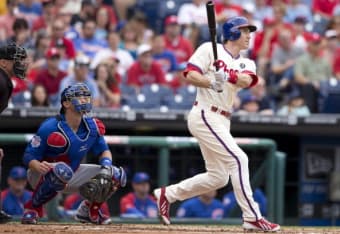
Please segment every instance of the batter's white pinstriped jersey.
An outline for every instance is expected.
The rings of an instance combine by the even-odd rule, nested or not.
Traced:
[[[211,89],[197,87],[197,99],[196,99],[199,103],[203,103],[213,105],[223,109],[227,111],[231,111],[234,100],[236,95],[240,88],[235,85],[225,81],[223,92],[219,93]],[[200,70],[202,74],[210,79],[215,79],[214,76],[215,69],[214,65],[214,60],[211,42],[206,42],[199,47],[191,57],[189,61],[188,67],[196,70]],[[241,57],[240,55],[235,58],[224,48],[222,44],[217,44],[218,64],[220,68],[226,71],[230,69],[237,70],[241,72],[256,74],[256,67],[255,62],[247,58]]]

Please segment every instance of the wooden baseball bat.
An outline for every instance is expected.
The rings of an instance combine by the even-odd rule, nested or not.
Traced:
[[[212,47],[214,59],[215,62],[218,58],[217,51],[217,40],[216,27],[215,10],[215,6],[213,2],[214,1],[208,1],[206,4],[207,15],[209,31],[210,33]],[[219,69],[216,63],[215,66],[216,71],[220,70]],[[222,90],[217,92],[222,92]]]
[[[211,40],[213,52],[214,59],[215,61],[218,59],[217,50],[217,42],[216,27],[215,10],[215,6],[213,2],[212,1],[208,1],[206,4],[207,14],[208,24]],[[218,70],[218,68],[216,65],[216,70]]]

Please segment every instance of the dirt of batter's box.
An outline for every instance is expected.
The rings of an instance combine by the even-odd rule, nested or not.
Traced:
[[[158,233],[161,234],[165,233],[172,234],[208,234],[212,233],[217,234],[226,234],[233,233],[231,234],[244,233],[243,229],[239,226],[232,226],[224,225],[226,226],[194,225],[172,225],[168,226],[143,224],[117,224],[102,226],[79,224],[52,224],[24,225],[17,223],[0,224],[0,233],[9,234],[62,234],[122,234],[143,233],[154,234]],[[283,227],[279,233],[300,234],[331,234],[340,233],[340,228],[316,228],[294,227]],[[250,232],[245,232],[249,234]]]

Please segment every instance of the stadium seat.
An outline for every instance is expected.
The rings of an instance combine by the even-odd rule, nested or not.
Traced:
[[[188,100],[192,102],[193,103],[195,101],[196,97],[196,87],[195,87],[192,85],[187,85],[189,86],[184,86],[180,88],[177,90],[177,94],[183,95],[182,96],[186,99],[190,99]]]
[[[136,95],[127,102],[127,105],[132,109],[158,109],[161,107],[161,103],[160,96],[158,95],[150,96],[142,94],[137,94],[139,95]]]
[[[146,85],[141,88],[140,93],[146,95],[144,96],[152,98],[156,96],[160,99],[160,103],[163,105],[167,105],[167,100],[172,97],[173,97],[173,93],[171,89],[165,86],[160,85],[156,84],[151,84],[153,85]]]
[[[340,93],[329,93],[327,97],[325,99],[323,103],[322,109],[321,112],[324,113],[340,113]]]
[[[134,87],[124,84],[121,84],[120,86],[121,96],[121,104],[124,105],[128,103],[130,99],[133,99],[136,95],[136,91]]]
[[[170,99],[167,105],[169,109],[174,110],[189,110],[191,109],[193,105],[193,101],[190,100],[185,98],[180,94],[176,94]]]
[[[320,82],[319,97],[319,109],[324,113],[340,113],[340,110],[333,110],[333,111],[331,110],[336,108],[334,106],[334,108],[330,105],[331,101],[336,99],[339,94],[340,96],[340,83],[337,79],[333,78],[331,78],[331,79],[323,81]],[[328,111],[332,111],[333,112],[330,112]],[[334,111],[336,111],[338,112],[334,112]]]

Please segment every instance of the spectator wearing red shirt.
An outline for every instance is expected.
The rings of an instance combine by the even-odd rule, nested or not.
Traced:
[[[312,10],[314,14],[318,14],[324,18],[329,19],[332,17],[333,11],[338,2],[338,0],[313,0],[312,6]]]
[[[302,16],[298,16],[294,19],[294,23],[292,25],[292,33],[294,40],[294,46],[305,49],[306,50],[308,43],[308,39],[311,37],[312,33],[307,31],[306,32],[306,28],[307,18],[306,18]]]
[[[58,40],[62,40],[65,47],[65,50],[67,58],[71,59],[75,58],[76,54],[76,51],[74,45],[72,41],[64,37],[65,26],[63,21],[59,19],[58,19],[56,20],[55,20],[52,26],[51,41],[51,47],[55,47]]]
[[[96,0],[95,2],[97,6],[97,13],[98,15],[98,11],[103,8],[107,11],[110,23],[110,29],[112,29],[112,30],[116,27],[117,23],[117,17],[114,11],[113,12],[113,7],[108,4],[102,3],[105,1],[101,0]]]
[[[314,24],[313,31],[322,34],[324,33],[330,21],[333,14],[333,12],[336,6],[339,1],[337,0],[313,0],[312,6],[312,10],[314,15]]]
[[[340,48],[338,48],[335,54],[335,58],[332,69],[334,74],[335,74],[335,76],[339,81],[340,79]]]
[[[68,74],[58,69],[60,58],[60,54],[57,49],[58,48],[51,47],[46,53],[47,67],[39,72],[35,81],[36,84],[41,84],[46,90],[52,105],[57,105],[57,103],[59,87],[61,80]]]
[[[119,60],[115,57],[104,60],[98,65],[95,70],[94,74],[94,78],[97,84],[100,91],[100,107],[119,107],[120,105],[121,92],[120,91],[119,85],[121,81],[121,77],[117,71],[118,63],[119,65]]]
[[[165,75],[161,67],[152,57],[151,46],[147,44],[143,44],[138,47],[137,52],[138,60],[132,65],[128,71],[127,78],[128,76],[127,83],[129,85],[134,86],[138,88],[144,85],[151,84],[164,84],[166,83],[165,79]]]
[[[283,30],[288,30],[292,31],[292,26],[284,22],[283,19],[285,15],[286,9],[285,5],[283,3],[279,3],[273,6],[274,17],[273,19],[267,18],[264,21],[264,30],[256,33],[254,41],[254,46],[251,57],[257,60],[258,64],[258,72],[260,76],[265,76],[265,70],[270,60],[274,46],[277,43],[278,39],[279,32]]]
[[[55,18],[55,13],[54,2],[51,0],[43,0],[42,2],[43,12],[42,10],[42,15],[33,21],[32,28],[33,33],[42,29],[46,29],[48,25],[52,25],[51,24]]]
[[[173,15],[166,17],[165,24],[165,32],[164,37],[166,48],[174,53],[177,60],[177,63],[187,62],[192,54],[193,52],[193,48],[191,44],[188,40],[181,36],[181,29],[179,24],[178,23],[177,16]]]

